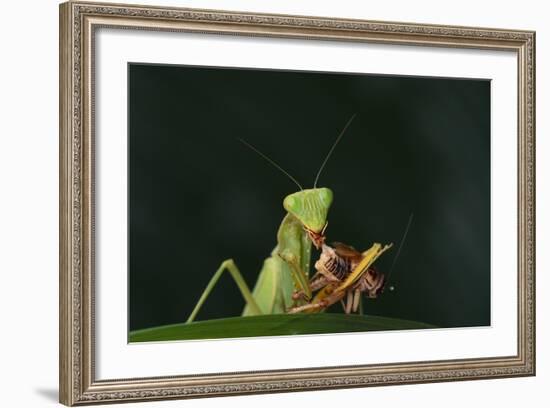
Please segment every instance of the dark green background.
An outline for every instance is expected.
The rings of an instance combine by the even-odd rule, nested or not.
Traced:
[[[353,112],[358,114],[323,172],[319,185],[332,188],[335,200],[329,214],[328,238],[366,249],[374,241],[399,243],[410,212],[414,212],[414,221],[390,282],[397,289],[365,303],[365,313],[427,322],[442,327],[490,325],[490,81],[346,74],[129,64],[129,240],[129,290],[130,330],[184,321],[220,262],[233,257],[252,287],[264,259],[275,245],[276,231],[284,215],[282,199],[297,188],[274,168],[236,140],[242,137],[268,155],[309,188],[318,168],[336,137]],[[229,276],[223,277],[199,315],[198,320],[240,315],[244,302]],[[387,272],[396,250],[378,260],[379,269]]]

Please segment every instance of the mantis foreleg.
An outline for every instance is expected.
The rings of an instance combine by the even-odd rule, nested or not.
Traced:
[[[208,284],[195,307],[187,320],[187,324],[194,320],[200,309],[224,271],[228,271],[233,278],[239,289],[248,306],[254,314],[262,314],[253,296],[239,270],[232,259],[228,259],[223,262],[222,263]]]
[[[343,299],[345,293],[341,292],[334,292],[323,299],[316,301],[300,306],[295,307],[289,310],[288,313],[311,312],[317,312],[321,311],[325,309],[331,305]]]
[[[288,266],[295,285],[295,290],[302,290],[308,300],[311,296],[311,292],[308,281],[311,244],[300,223],[295,217],[287,214],[280,227],[278,233],[278,246],[275,251],[281,259],[285,261]]]

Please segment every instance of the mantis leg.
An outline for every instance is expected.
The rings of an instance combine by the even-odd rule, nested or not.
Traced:
[[[310,285],[309,283],[310,289],[313,293],[314,292],[318,290],[327,285],[327,283],[329,283],[333,281],[331,280],[326,278],[326,277],[322,275],[318,278],[310,280]],[[293,293],[293,300],[303,299],[307,299],[305,294],[302,290],[298,290]],[[339,281],[336,279],[335,277],[336,281]]]
[[[334,292],[321,300],[310,303],[300,306],[294,307],[287,312],[291,314],[302,312],[316,312],[324,309],[343,299],[344,293],[340,292]]]
[[[288,311],[289,314],[293,314],[303,312],[307,312],[309,311],[314,312],[319,311],[329,306],[325,300],[318,302],[314,303],[310,303],[292,308]]]
[[[291,269],[296,288],[303,293],[306,298],[309,299],[311,298],[311,291],[307,277],[306,271],[303,271],[294,255],[286,252],[283,252],[278,255],[289,265]]]
[[[187,324],[193,321],[212,290],[224,271],[228,270],[234,280],[247,304],[255,314],[262,314],[253,296],[239,270],[232,259],[228,259],[223,262],[213,276],[201,296],[198,302],[187,320]]]

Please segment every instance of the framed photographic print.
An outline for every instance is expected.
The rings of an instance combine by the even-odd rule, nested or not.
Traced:
[[[70,2],[60,5],[60,399],[65,405],[290,391],[535,375],[534,285],[535,229],[535,32],[461,27],[81,2]]]

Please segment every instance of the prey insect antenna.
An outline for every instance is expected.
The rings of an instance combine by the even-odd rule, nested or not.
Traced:
[[[241,138],[238,138],[239,141],[262,157],[279,170],[293,181],[300,189],[301,190],[303,190],[303,188],[299,182],[280,166],[275,162],[256,148]]]
[[[388,282],[391,275],[396,264],[396,262],[399,256],[406,238],[412,222],[414,213],[411,213],[409,217],[407,225],[404,233],[399,246],[396,254],[394,258],[388,273],[386,280]]]
[[[336,146],[337,145],[347,129],[357,114],[353,114],[333,144],[331,148],[325,158],[319,169],[315,179],[313,188],[316,188],[317,184],[318,181],[321,173]]]

